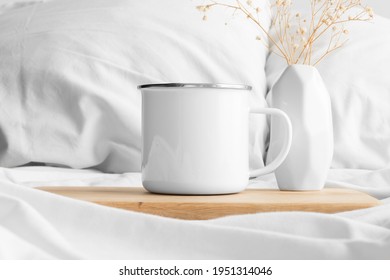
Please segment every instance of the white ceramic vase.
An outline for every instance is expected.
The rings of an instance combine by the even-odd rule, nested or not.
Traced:
[[[304,65],[292,65],[287,67],[273,87],[271,92],[270,101],[272,107],[280,109],[288,115],[291,121],[293,129],[293,135],[291,149],[285,161],[276,169],[275,174],[277,181],[280,190],[321,190],[324,186],[327,175],[331,164],[333,153],[333,132],[331,106],[330,97],[323,81],[319,73],[315,67]],[[277,118],[272,118],[271,127],[270,145],[267,160],[272,160],[281,148],[285,133],[283,125]]]

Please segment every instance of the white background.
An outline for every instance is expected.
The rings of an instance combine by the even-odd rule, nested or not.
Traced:
[[[240,260],[211,261],[203,260],[176,260],[140,261],[136,260],[128,261],[66,261],[62,260],[52,261],[38,261],[4,261],[0,262],[0,279],[13,280],[27,279],[34,280],[48,280],[55,279],[60,280],[77,279],[114,280],[143,279],[154,280],[169,279],[186,280],[190,279],[197,280],[209,279],[216,280],[221,279],[250,280],[254,279],[275,280],[310,280],[314,279],[318,280],[339,279],[366,279],[385,280],[389,279],[388,261],[384,260],[360,261],[360,260],[326,261],[308,260],[262,261]],[[171,268],[175,266],[182,268],[200,268],[207,269],[211,272],[213,267],[239,267],[263,266],[272,268],[272,274],[257,276],[253,275],[229,276],[214,276],[209,274],[200,276],[119,276],[118,270],[126,266],[132,268],[141,267],[145,268],[156,267]]]
[[[362,0],[362,3],[372,7],[374,10],[375,14],[376,14],[390,18],[390,0]],[[300,4],[307,5],[307,4],[309,0],[293,0],[294,4]]]
[[[363,4],[364,3],[373,7],[375,11],[375,13],[390,18],[390,1],[388,0],[363,0]],[[0,5],[15,2],[27,2],[30,0],[0,0]],[[309,1],[307,0],[293,0],[296,1]],[[192,1],[190,0],[182,0],[185,1]],[[47,0],[49,1],[51,0]]]
[[[390,17],[390,1],[388,0],[365,0],[365,4],[366,3],[371,6],[372,6],[376,14],[388,17],[389,19]]]

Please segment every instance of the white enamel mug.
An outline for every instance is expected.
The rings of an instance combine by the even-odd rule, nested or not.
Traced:
[[[143,139],[142,154],[142,180],[144,188],[155,193],[197,195],[203,195],[237,193],[245,189],[251,177],[255,177],[272,172],[281,164],[288,154],[291,145],[292,133],[291,123],[287,115],[280,110],[272,108],[249,109],[249,96],[250,86],[221,84],[149,84],[138,86],[142,93],[142,135]],[[275,115],[284,120],[286,135],[280,152],[270,164],[258,170],[249,171],[248,138],[248,132],[249,113]]]

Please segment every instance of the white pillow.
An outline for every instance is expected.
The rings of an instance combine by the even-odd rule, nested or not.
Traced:
[[[10,167],[36,162],[80,168],[94,167],[107,172],[139,171],[141,162],[141,95],[135,86],[145,83],[180,82],[235,83],[253,85],[251,100],[253,106],[266,106],[264,97],[266,86],[264,69],[267,52],[255,38],[257,33],[236,20],[225,26],[227,13],[222,9],[209,14],[210,22],[203,22],[201,14],[195,8],[196,2],[181,0],[145,0],[139,1],[117,0],[59,0],[24,7],[0,15],[0,62],[0,165]],[[262,166],[262,157],[267,130],[265,118],[253,118],[251,125],[251,159],[252,167]],[[266,26],[270,17],[264,16]]]
[[[348,168],[379,169],[390,165],[390,80],[389,76],[390,58],[390,20],[376,16],[374,21],[367,23],[352,23],[347,26],[349,33],[349,40],[346,45],[329,56],[319,64],[318,69],[324,80],[331,97],[332,105],[334,132],[334,155],[332,168]],[[276,55],[272,54],[267,63],[267,71],[269,87],[273,85],[280,74],[286,66]],[[319,49],[323,52],[327,46],[327,40],[320,43]],[[318,50],[312,55],[319,56]]]
[[[13,10],[19,8],[31,5],[42,2],[50,1],[52,0],[33,0],[29,1],[11,0],[0,0],[0,14],[8,12]]]

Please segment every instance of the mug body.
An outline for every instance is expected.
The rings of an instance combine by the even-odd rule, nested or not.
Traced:
[[[157,193],[203,195],[235,193],[242,191],[247,185],[249,172],[248,159],[248,137],[249,87],[234,85],[187,84],[161,84],[159,85],[144,85],[139,87],[142,92],[142,135],[143,139],[142,156],[142,177],[143,185],[148,191]]]

